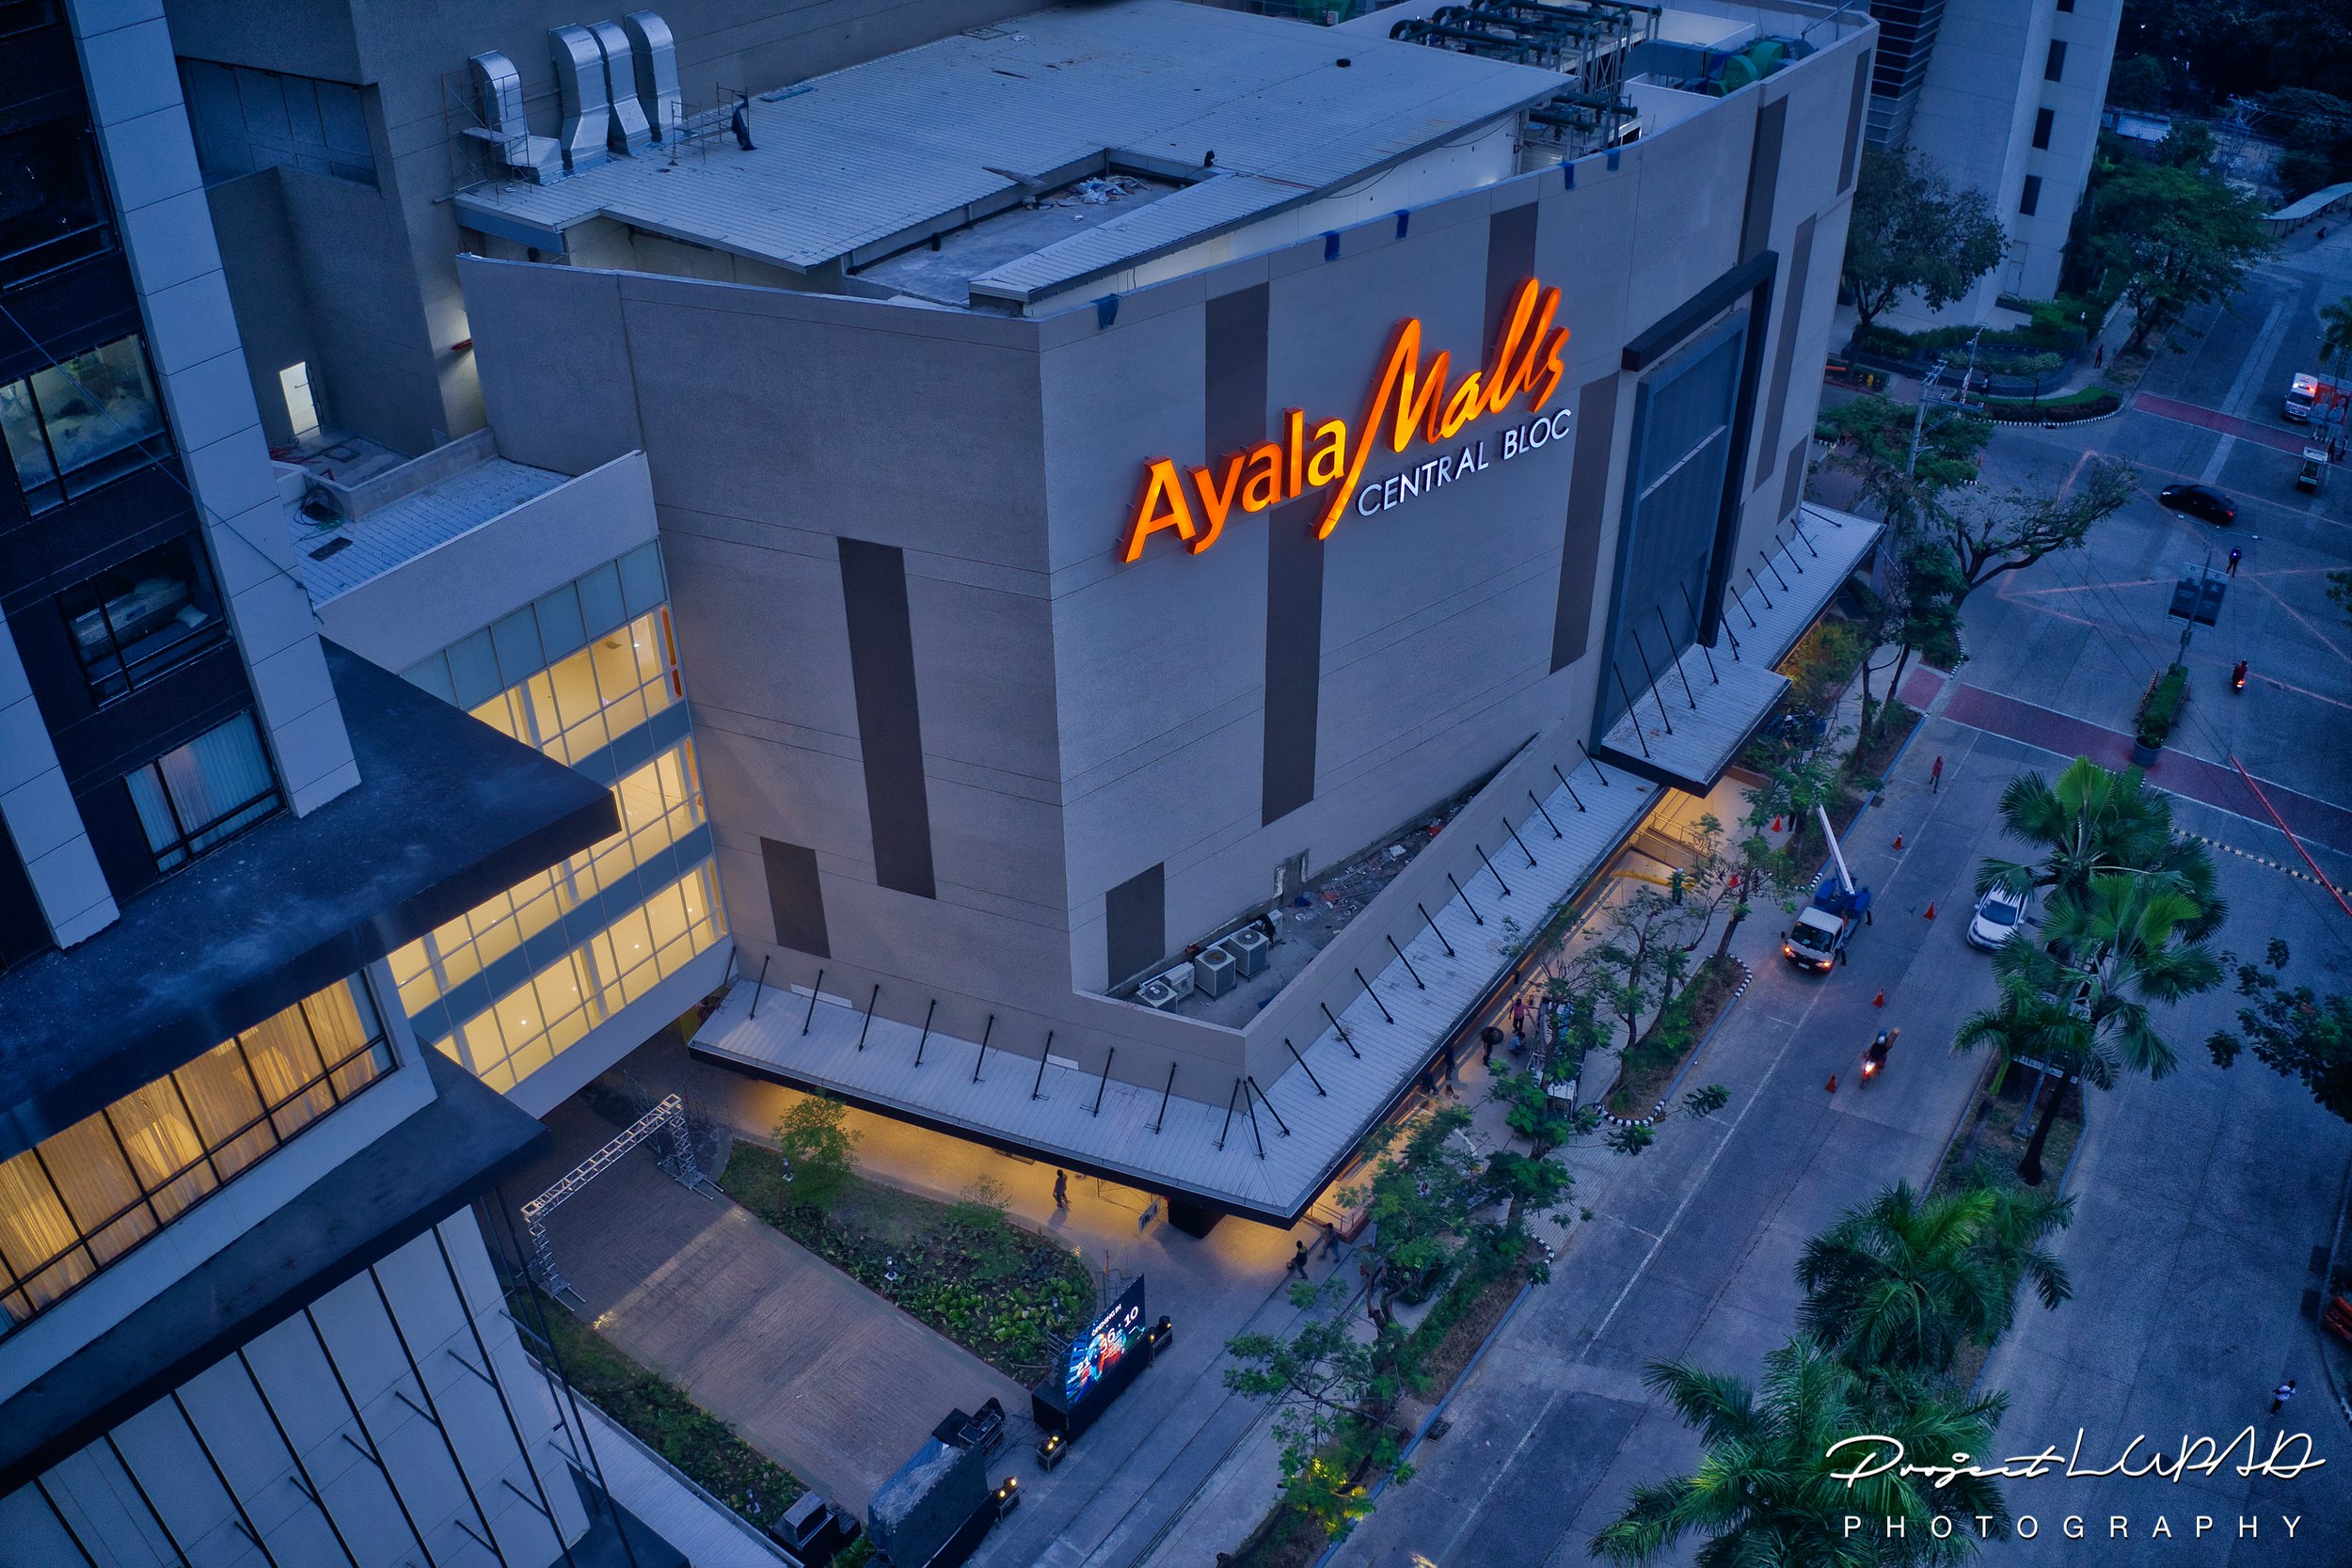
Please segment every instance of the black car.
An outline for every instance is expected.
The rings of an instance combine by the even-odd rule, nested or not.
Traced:
[[[2236,515],[2235,505],[2219,491],[2201,484],[2174,484],[2166,486],[2159,493],[2160,503],[2168,508],[2186,513],[2222,526],[2233,524]]]

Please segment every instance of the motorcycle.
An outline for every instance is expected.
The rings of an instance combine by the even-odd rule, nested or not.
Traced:
[[[1861,1069],[1861,1085],[1866,1087],[1884,1067],[1893,1044],[1899,1035],[1899,1029],[1880,1031],[1866,1052]]]
[[[2249,661],[2239,660],[2233,668],[2231,679],[2233,692],[2242,692],[2246,687],[2249,672]]]

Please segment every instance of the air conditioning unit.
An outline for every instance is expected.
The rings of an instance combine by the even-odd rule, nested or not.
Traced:
[[[1159,1010],[1171,1010],[1179,1000],[1176,991],[1162,979],[1155,978],[1144,983],[1136,992],[1136,1000],[1142,1005]]]
[[[1222,948],[1213,946],[1203,950],[1193,961],[1192,967],[1195,976],[1195,990],[1213,998],[1224,995],[1235,983],[1237,965],[1232,956]]]
[[[1180,964],[1155,977],[1157,982],[1168,987],[1175,1000],[1181,1000],[1191,995],[1195,988],[1196,976],[1193,965],[1188,961]]]
[[[1263,973],[1267,966],[1270,943],[1262,930],[1253,924],[1232,933],[1221,941],[1220,945],[1233,957],[1239,977],[1248,978]]]

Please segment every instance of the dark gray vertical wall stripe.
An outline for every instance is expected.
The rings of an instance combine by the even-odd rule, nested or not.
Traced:
[[[1740,254],[1740,261],[1750,261],[1770,245],[1787,111],[1786,100],[1762,104],[1757,118],[1746,198]]]
[[[1266,514],[1265,573],[1265,765],[1260,786],[1259,822],[1271,825],[1315,798],[1315,726],[1323,715],[1323,544],[1314,537],[1315,517],[1323,507],[1320,497],[1304,497]]]
[[[1573,470],[1567,506],[1550,670],[1556,673],[1577,660],[1586,652],[1616,410],[1618,375],[1613,372],[1585,383],[1578,394]]]
[[[903,550],[897,547],[842,537],[837,540],[877,880],[881,886],[926,897],[935,896],[932,850]]]
[[[1761,438],[1756,486],[1760,487],[1776,470],[1786,402],[1796,345],[1802,327],[1802,310],[1817,219],[1809,215],[1799,225],[1795,232],[1785,293],[1773,372]]]
[[[1784,520],[1796,511],[1803,498],[1803,486],[1805,474],[1805,450],[1808,438],[1801,436],[1788,450],[1785,467],[1784,485],[1777,517]]]
[[[1212,462],[1232,451],[1267,439],[1267,331],[1269,291],[1266,284],[1259,284],[1208,300],[1206,309],[1205,460]]]
[[[1489,218],[1485,294],[1486,344],[1491,344],[1500,331],[1502,316],[1517,287],[1534,271],[1539,203],[1531,201],[1520,206],[1494,213]]]
[[[1873,52],[1866,50],[1857,56],[1850,97],[1849,119],[1846,126],[1844,149],[1837,189],[1840,195],[1852,188],[1864,131]]]
[[[1105,934],[1109,984],[1117,985],[1154,964],[1167,954],[1165,907],[1165,863],[1155,864],[1108,891],[1105,896]]]
[[[762,837],[760,843],[776,943],[821,958],[832,957],[817,858],[812,848]]]

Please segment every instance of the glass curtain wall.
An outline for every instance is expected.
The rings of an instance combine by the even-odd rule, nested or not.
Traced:
[[[227,1039],[215,1049],[0,1164],[0,1334],[23,1323],[79,1286],[324,1116],[393,1069],[394,1056],[365,976],[354,975]]]

